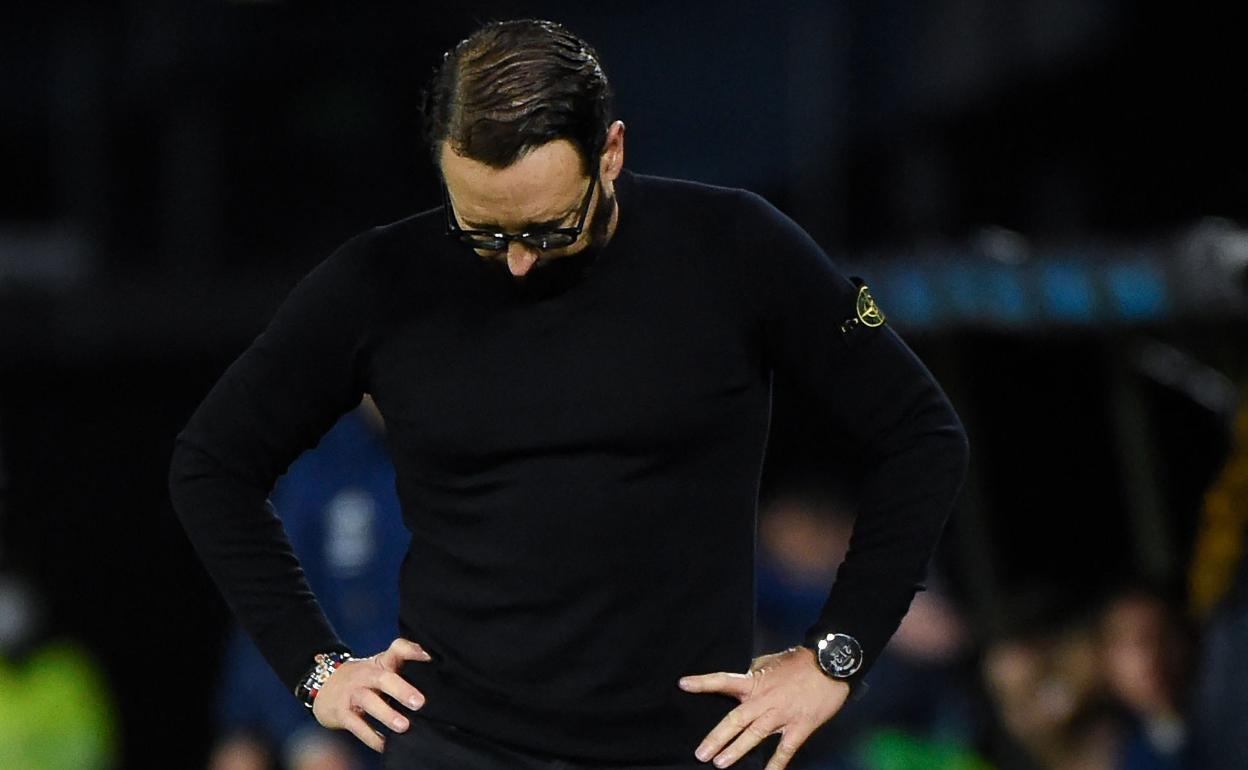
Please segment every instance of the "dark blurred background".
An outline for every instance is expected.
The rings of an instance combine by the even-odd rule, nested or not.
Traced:
[[[597,47],[616,91],[618,114],[628,125],[627,165],[639,172],[752,188],[782,207],[821,243],[846,274],[865,276],[888,319],[938,376],[966,422],[974,454],[971,474],[936,561],[980,648],[1012,627],[1022,594],[1073,616],[1125,582],[1158,586],[1192,615],[1191,578],[1206,493],[1233,452],[1231,423],[1248,364],[1248,152],[1241,26],[1206,9],[1108,0],[897,2],[476,3],[202,2],[35,3],[7,6],[0,32],[0,330],[0,567],[42,598],[38,639],[74,639],[96,667],[115,710],[113,761],[124,767],[202,766],[213,740],[205,684],[215,677],[229,614],[169,508],[165,480],[173,437],[217,378],[259,331],[295,281],[355,232],[440,204],[437,181],[419,136],[419,91],[443,52],[485,20],[531,16],[558,19]],[[817,405],[804,403],[779,382],[763,502],[825,484],[848,450],[821,429]]]

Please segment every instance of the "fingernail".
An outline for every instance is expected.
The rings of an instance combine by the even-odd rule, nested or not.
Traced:
[[[679,680],[679,686],[683,689],[689,689],[692,684],[690,680],[683,678]]]
[[[412,709],[419,709],[423,704],[418,698],[413,696],[413,697],[409,699],[408,704]]]
[[[432,659],[430,654],[427,652],[422,650],[420,659],[424,661],[429,661]]]
[[[401,731],[405,729],[406,725],[406,720],[400,717],[401,718],[395,718],[392,723],[395,729]]]
[[[708,759],[709,751],[704,748],[700,747],[695,751],[695,755],[698,760],[704,762]]]
[[[724,767],[729,763],[726,757],[721,756],[715,759],[714,764],[715,766],[720,768]]]

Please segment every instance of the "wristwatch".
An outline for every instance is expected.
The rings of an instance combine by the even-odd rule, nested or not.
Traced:
[[[834,679],[843,680],[850,678],[860,670],[863,662],[863,654],[859,642],[853,637],[843,633],[831,632],[818,641],[814,651],[820,668],[826,674]]]
[[[355,659],[350,653],[341,651],[332,651],[315,654],[314,659],[315,663],[295,689],[294,694],[308,709],[312,709],[315,697],[333,672],[344,663]]]

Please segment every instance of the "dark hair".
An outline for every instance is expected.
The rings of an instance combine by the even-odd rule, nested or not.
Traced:
[[[435,167],[440,168],[440,144],[448,139],[454,152],[497,168],[505,168],[534,148],[559,138],[569,140],[578,150],[585,174],[592,174],[604,145],[612,113],[612,92],[597,55],[589,45],[562,26],[550,21],[526,19],[487,23],[446,53],[421,98],[425,136]]]

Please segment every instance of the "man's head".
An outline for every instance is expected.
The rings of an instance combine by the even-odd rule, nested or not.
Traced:
[[[540,257],[552,258],[580,251],[590,244],[601,246],[613,231],[614,182],[623,164],[623,122],[611,122],[611,90],[595,53],[587,44],[554,22],[524,20],[490,23],[448,51],[425,94],[425,131],[433,159],[443,176],[458,226],[464,229],[488,230],[513,234],[575,226],[593,175],[597,175],[581,237],[568,247],[541,252],[513,240],[504,253],[513,274],[524,275]]]

